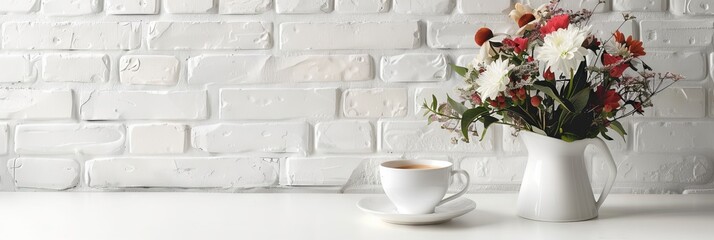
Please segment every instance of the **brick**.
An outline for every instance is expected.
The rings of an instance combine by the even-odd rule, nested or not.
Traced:
[[[78,82],[91,83],[89,82],[100,83],[109,81],[110,65],[109,57],[105,54],[49,54],[42,57],[42,77],[44,81],[53,82]]]
[[[39,90],[17,89],[6,89],[0,89],[0,119],[35,119],[39,120],[60,119],[71,119],[73,110],[73,98],[71,90]]]
[[[582,9],[593,10],[600,0],[575,0],[577,1],[569,0],[561,1],[558,6],[564,9],[569,10],[577,11]],[[521,2],[529,5],[534,8],[541,6],[542,4],[546,4],[550,2],[550,0],[520,0]],[[606,0],[605,4],[601,4],[594,12],[599,13],[606,12],[610,11],[611,7],[611,0]]]
[[[667,10],[667,0],[613,0],[612,6],[614,11],[629,12],[662,12]]]
[[[374,151],[375,147],[375,136],[374,129],[369,121],[332,121],[330,122],[321,122],[315,125],[315,148],[317,152],[328,153],[369,153]]]
[[[644,45],[650,48],[657,47],[705,47],[712,45],[712,36],[714,36],[714,20],[682,20],[674,21],[652,20],[642,20],[640,23],[641,39]]]
[[[275,70],[279,81],[300,82],[317,82],[340,81],[364,81],[374,79],[374,70],[372,58],[368,55],[364,54],[356,54],[354,55],[311,55],[291,56],[281,57],[277,58],[276,66]]]
[[[27,13],[36,11],[39,0],[0,0],[0,13],[8,12],[17,13]]]
[[[272,0],[219,0],[219,12],[222,14],[257,14],[266,12],[271,9]]]
[[[272,46],[272,23],[264,22],[150,22],[147,39],[149,50],[190,50],[194,49],[203,50],[211,50],[252,49],[270,49]]]
[[[33,82],[37,79],[37,74],[36,70],[30,60],[30,56],[24,55],[17,55],[5,54],[0,57],[0,72],[2,72],[2,76],[0,76],[0,83],[12,83],[29,82]]]
[[[159,10],[158,3],[160,2],[157,0],[139,0],[141,1],[133,0],[105,0],[106,10],[107,14],[120,15],[137,15],[158,14]]]
[[[474,60],[478,55],[479,54],[463,54],[465,55],[460,55],[457,59],[456,64],[459,66],[466,66]]]
[[[499,0],[485,1],[463,0],[458,0],[458,4],[457,8],[459,13],[466,14],[507,14],[511,11],[512,5],[511,0]]]
[[[394,12],[402,14],[415,14],[434,15],[449,14],[453,9],[455,4],[453,0],[394,0]]]
[[[704,89],[700,88],[669,88],[656,95],[653,99],[653,108],[645,110],[645,115],[653,117],[668,118],[704,118],[706,114],[706,93]]]
[[[18,125],[15,130],[15,152],[19,154],[36,154],[41,155],[64,154],[110,154],[119,153],[123,151],[125,139],[125,133],[124,126],[120,124],[29,124],[27,125]]]
[[[164,0],[163,5],[167,12],[173,14],[188,14],[209,13],[213,12],[215,7],[214,4],[214,0],[185,0],[181,1],[173,0]]]
[[[673,122],[655,121],[657,122],[640,122],[635,124],[635,150],[639,152],[666,153],[676,153],[680,152],[693,153],[710,151],[712,148],[712,142],[714,142],[714,122],[703,121]]]
[[[479,184],[520,184],[523,178],[527,162],[527,157],[523,156],[517,156],[515,157],[503,157],[499,158],[493,157],[471,157],[463,159],[459,163],[459,168],[467,171],[470,175],[472,183]]]
[[[120,81],[125,84],[134,85],[164,85],[162,86],[177,85],[180,68],[180,64],[177,58],[173,56],[143,55],[129,55],[121,57],[119,65],[119,71]]]
[[[332,118],[336,115],[337,103],[337,89],[331,88],[301,89],[278,89],[257,88],[253,89],[220,89],[220,118],[226,120],[290,119],[297,118]]]
[[[506,23],[469,23],[447,22],[427,21],[427,43],[429,47],[441,49],[473,49],[479,47],[475,44],[473,36],[478,29],[482,27],[487,27],[491,29],[496,33],[516,32],[517,28],[516,24]]]
[[[452,144],[451,138],[455,137],[459,137],[458,133],[446,131],[437,123],[427,125],[427,121],[380,121],[381,139],[380,151],[390,153],[419,152],[460,152],[479,153],[492,152],[494,149],[492,131],[487,131],[487,136],[485,136],[483,141],[478,142],[475,138],[472,143],[466,143],[460,142],[456,144]]]
[[[192,146],[203,151],[211,153],[232,153],[255,152],[282,153],[306,153],[310,148],[310,140],[309,125],[303,122],[282,122],[280,123],[246,123],[236,124],[226,123],[193,127],[191,131]]]
[[[0,155],[4,155],[8,153],[8,148],[10,139],[9,138],[9,134],[8,125],[6,124],[0,124]]]
[[[94,188],[109,188],[157,187],[178,188],[220,188],[229,189],[240,188],[269,187],[277,184],[279,172],[279,165],[275,159],[265,158],[223,157],[183,157],[145,158],[118,157],[114,158],[103,158],[90,160],[86,162],[87,179],[87,186]]]
[[[128,131],[129,149],[131,154],[178,154],[184,152],[186,143],[186,126],[177,124],[137,124],[129,126]]]
[[[280,14],[299,14],[322,13],[328,13],[333,11],[333,0],[275,0],[276,12]]]
[[[382,57],[381,64],[381,78],[386,82],[435,82],[449,80],[451,70],[449,66],[449,61],[444,54],[418,54],[405,54],[393,56],[388,56]]]
[[[322,50],[357,49],[412,49],[420,47],[420,34],[418,22],[413,21],[411,22],[354,22],[326,23],[296,22],[282,23],[280,26],[280,48],[284,50]],[[386,42],[384,39],[390,39]]]
[[[2,46],[4,49],[27,50],[130,50],[138,48],[141,43],[140,23],[124,22],[6,22],[2,24],[3,31]]]
[[[670,72],[682,74],[687,78],[683,81],[702,81],[707,79],[708,73],[707,68],[708,70],[707,56],[702,51],[688,51],[684,50],[676,51],[661,51],[648,51],[646,56],[641,57],[642,60],[658,72]]]
[[[347,157],[342,156],[338,157],[288,157],[285,164],[287,179],[287,185],[298,186],[340,186],[347,183],[355,169],[362,163],[369,160],[368,158],[358,157]]]
[[[407,115],[408,108],[407,91],[404,89],[390,88],[376,88],[372,89],[348,89],[344,91],[342,99],[342,108],[344,116],[348,118],[378,118],[403,117]]]
[[[627,36],[631,35],[636,38],[638,34],[634,29],[635,21],[629,21],[623,24],[621,20],[616,21],[597,21],[592,23],[592,27],[590,31],[592,34],[599,38],[603,41],[611,37],[614,33],[617,28],[620,27],[619,31]]]
[[[359,1],[347,0],[335,0],[335,11],[339,13],[348,14],[356,14],[379,13],[385,13],[389,11],[391,6],[391,1],[385,0],[363,0]]]
[[[42,13],[46,15],[53,16],[75,16],[91,14],[99,12],[101,7],[99,0],[79,0],[75,1],[59,0],[45,0],[41,2],[42,8]]]
[[[526,147],[521,139],[517,135],[514,129],[508,126],[504,126],[501,128],[502,138],[502,147],[504,152],[509,153],[513,153],[522,154],[527,152]]]
[[[267,66],[272,56],[266,55],[207,54],[191,57],[188,61],[188,80],[189,84],[233,84],[256,83],[264,79]]]
[[[74,188],[79,182],[80,165],[74,159],[46,158],[23,157],[8,160],[7,166],[16,188],[26,188],[56,190],[64,190]]]
[[[711,8],[712,4],[713,4],[711,0],[670,0],[670,13],[677,15],[710,15],[714,14],[714,9]]]
[[[616,180],[616,184],[703,184],[708,184],[714,172],[714,166],[709,158],[704,156],[687,154],[683,155],[661,154],[645,154],[643,155],[629,155],[621,158],[617,158],[618,172]],[[600,183],[606,183],[609,172],[605,163],[601,158],[594,161],[593,182]]]
[[[80,115],[82,120],[199,120],[206,119],[208,115],[207,108],[207,95],[205,91],[101,91],[97,91],[90,94],[84,101],[80,109]]]

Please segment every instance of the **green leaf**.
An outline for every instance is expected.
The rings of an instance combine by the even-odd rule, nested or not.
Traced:
[[[468,110],[468,108],[466,107],[461,103],[454,100],[447,95],[447,101],[448,103],[452,108],[453,109],[460,114],[463,115],[466,110]]]
[[[606,134],[607,130],[606,128],[601,128],[600,133],[603,137],[604,138],[607,140],[614,140],[611,137]]]
[[[572,97],[569,99],[573,104],[574,109],[575,113],[581,113],[584,108],[586,107],[589,100],[590,94],[590,88],[588,87],[583,89],[577,93]]]
[[[616,121],[611,121],[609,127],[612,129],[619,134],[620,134],[623,139],[624,141],[625,139],[625,135],[627,135],[626,130],[625,132],[624,128],[620,122]]]
[[[572,142],[580,139],[578,138],[580,137],[572,133],[566,132],[561,135],[561,139],[567,142]]]
[[[438,111],[437,108],[438,101],[435,95],[432,95],[432,101],[431,105],[433,110]]]
[[[469,127],[473,121],[477,119],[480,116],[488,112],[488,109],[484,107],[476,107],[478,108],[469,109],[465,111],[462,115],[462,116],[460,124],[461,126],[462,134],[467,141],[469,140],[469,136],[468,131]]]
[[[464,67],[458,66],[454,64],[449,64],[454,71],[458,74],[463,77],[468,78],[468,76],[466,74],[468,73],[468,69]]]
[[[531,87],[542,92],[557,102],[561,104],[564,108],[570,112],[574,112],[574,108],[572,103],[562,98],[557,94],[557,91],[554,84],[546,81],[536,81]]]
[[[482,141],[484,138],[489,127],[490,126],[494,123],[498,122],[498,119],[494,117],[486,115],[481,118],[481,122],[482,122],[484,126],[484,131],[483,129],[482,134],[480,140]]]
[[[586,61],[582,61],[579,66],[571,81],[570,80],[565,89],[569,89],[572,82],[573,86],[573,91],[568,94],[572,94],[580,91],[588,86],[587,75],[587,65]],[[574,95],[567,95],[566,98],[570,98]]]
[[[527,123],[532,126],[537,126],[538,124],[538,122],[534,119],[530,117],[529,116],[527,112],[526,112],[522,109],[518,107],[513,106],[506,109],[508,111],[519,117],[524,121]]]

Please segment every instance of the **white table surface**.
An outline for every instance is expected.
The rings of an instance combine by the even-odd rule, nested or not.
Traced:
[[[473,212],[444,224],[429,226],[404,226],[388,224],[362,212],[355,205],[359,199],[376,195],[353,194],[304,194],[282,193],[263,194],[245,193],[235,194],[215,193],[47,193],[15,192],[11,193],[0,193],[0,239],[14,240],[25,239],[39,240],[50,239],[95,240],[120,239],[124,240],[145,239],[206,239],[260,239],[283,240],[320,239],[339,240],[362,239],[403,239],[407,240],[430,239],[527,239],[531,240],[584,239],[668,239],[714,239],[714,195],[611,195],[602,208],[598,219],[584,222],[566,223],[550,223],[530,221],[517,217],[514,212],[516,194],[471,194],[466,196],[477,202],[478,206]]]

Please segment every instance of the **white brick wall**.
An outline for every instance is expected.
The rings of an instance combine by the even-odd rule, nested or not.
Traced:
[[[448,63],[468,64],[478,51],[473,41],[474,30],[486,26],[501,34],[517,30],[506,15],[516,1],[538,6],[550,0],[119,0],[0,0],[0,155],[8,165],[0,170],[0,191],[31,189],[82,191],[152,187],[231,192],[246,188],[288,188],[292,186],[331,186],[345,184],[379,184],[375,168],[380,161],[403,158],[431,158],[451,161],[473,174],[476,190],[517,190],[528,153],[507,127],[493,127],[482,142],[451,144],[452,135],[435,124],[427,126],[420,106],[425,98],[455,96],[460,79],[449,68]],[[616,155],[621,173],[615,186],[618,192],[682,192],[688,189],[714,189],[714,65],[714,2],[710,0],[606,0],[593,19],[593,33],[605,38],[620,24],[621,12],[634,12],[638,20],[624,25],[621,31],[644,40],[647,53],[645,60],[656,70],[680,72],[688,78],[661,94],[644,115],[622,122],[630,135],[607,143]],[[591,168],[595,185],[602,185],[608,171],[596,155]],[[560,5],[574,9],[592,8],[599,0],[564,0]]]
[[[42,63],[42,80],[50,82],[83,82],[87,83],[94,82],[105,82],[109,80],[110,65],[110,61],[108,56],[104,54],[48,54],[43,56]],[[73,69],[73,71],[67,71],[67,69]]]

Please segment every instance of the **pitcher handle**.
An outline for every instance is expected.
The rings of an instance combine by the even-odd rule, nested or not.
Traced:
[[[470,186],[470,177],[468,173],[464,170],[453,170],[451,173],[452,177],[453,176],[457,174],[461,174],[465,176],[466,178],[466,183],[463,189],[459,191],[459,192],[440,201],[437,205],[438,206],[453,200],[465,194],[468,190]]]
[[[617,174],[617,167],[613,157],[609,149],[603,140],[599,138],[595,138],[594,144],[600,151],[605,153],[606,161],[608,166],[609,174],[608,179],[596,203],[596,208],[599,210],[604,201],[607,197],[615,181]]]

